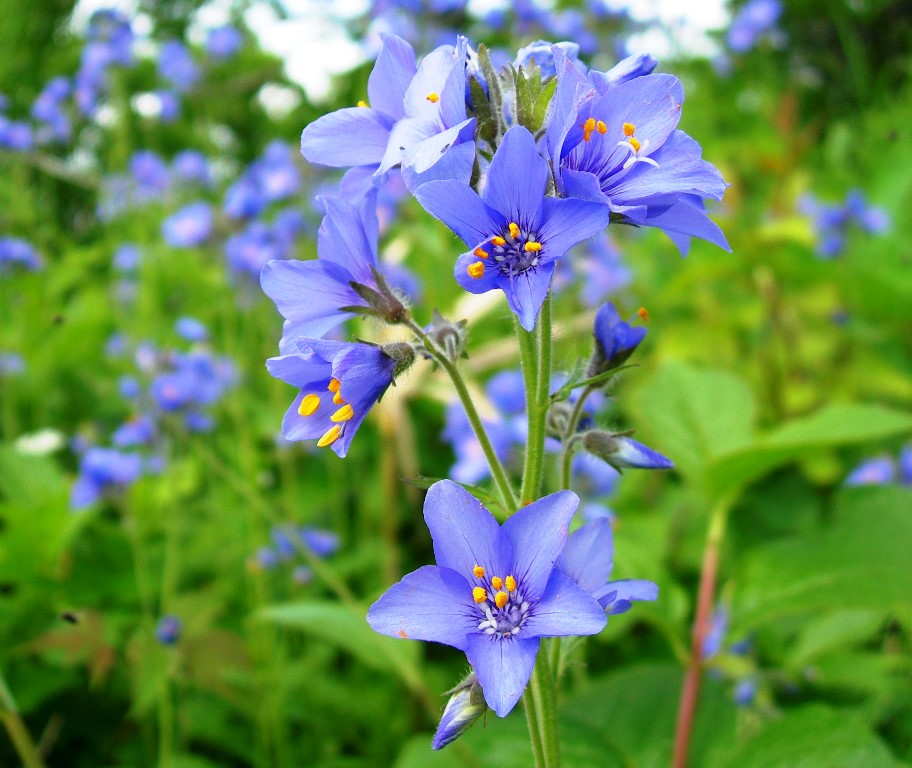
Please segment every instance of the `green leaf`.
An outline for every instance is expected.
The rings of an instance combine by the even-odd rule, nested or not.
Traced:
[[[789,663],[794,669],[802,669],[819,657],[835,649],[861,643],[870,638],[883,626],[884,616],[882,612],[864,609],[845,611],[839,611],[816,618],[806,624],[802,630],[795,650],[790,654]]]
[[[421,689],[422,685],[416,662],[418,649],[414,643],[404,642],[375,633],[365,621],[366,610],[328,601],[305,602],[268,606],[255,613],[256,618],[305,632],[332,644],[350,653],[367,666],[380,671],[396,673],[409,688],[414,691]]]
[[[833,520],[823,529],[777,543],[766,543],[747,555],[737,576],[738,588],[733,604],[739,608],[733,622],[738,628],[734,634],[796,614],[866,609],[887,611],[908,603],[912,590],[912,570],[909,566],[909,544],[912,540],[912,489],[883,486],[845,489],[840,496]]]
[[[770,722],[760,732],[743,744],[719,764],[719,768],[858,768],[893,768],[898,765],[881,741],[853,717],[820,705],[813,705],[790,712],[782,719]]]
[[[531,120],[531,124],[534,128],[530,126],[530,130],[537,131],[541,128],[544,123],[548,108],[550,104],[556,88],[557,82],[557,78],[551,78],[545,85],[536,99],[533,108]]]
[[[755,407],[751,390],[744,381],[730,373],[701,369],[675,362],[664,365],[644,388],[639,391],[635,401],[635,426],[643,431],[651,447],[670,457],[681,472],[693,478],[701,475],[706,465],[714,458],[751,445]]]
[[[841,445],[862,444],[912,433],[912,415],[877,405],[863,404],[834,404],[806,417],[792,421],[757,439],[754,444],[718,457],[708,471],[710,486],[717,495],[723,495],[761,477],[773,469],[794,460],[811,456],[825,449]]]

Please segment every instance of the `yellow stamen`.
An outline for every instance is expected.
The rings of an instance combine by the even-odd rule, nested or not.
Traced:
[[[503,608],[508,601],[509,597],[507,593],[502,591],[498,591],[495,596],[495,605],[499,608]]]
[[[476,565],[473,569],[473,575],[477,578],[483,578],[485,575],[485,570],[481,565]]]
[[[343,422],[347,421],[353,417],[354,413],[352,406],[349,404],[345,404],[330,416],[330,420],[333,422]]]
[[[297,412],[302,416],[308,416],[314,413],[320,403],[320,397],[314,394],[308,394],[302,399]]]
[[[468,274],[473,278],[477,279],[482,277],[485,270],[485,266],[483,262],[479,261],[468,265],[467,270]]]
[[[635,126],[630,123],[623,123],[623,132],[625,136],[629,137],[633,135],[635,131]]]
[[[368,107],[368,103],[367,102],[363,100],[359,100],[357,103],[357,107],[364,108]]]
[[[648,324],[649,318],[649,312],[644,307],[640,307],[637,311],[637,314],[643,322],[647,322]]]
[[[334,393],[333,399],[333,403],[337,405],[341,405],[345,404],[345,401],[341,394],[341,391]]]
[[[632,136],[629,138],[629,142],[633,149],[638,152],[641,148],[641,144],[639,140]]]
[[[603,121],[599,120],[596,124],[596,127],[599,134],[603,135],[607,133],[607,125]]]
[[[506,244],[506,240],[502,237],[498,236],[491,237],[492,244],[496,246],[503,246]]]
[[[508,226],[510,232],[510,236],[514,239],[518,237],[520,230],[519,226],[515,222],[510,222]]]
[[[512,575],[508,575],[505,580],[505,584],[508,592],[514,592],[517,588],[517,583],[515,579]]]
[[[491,584],[494,589],[499,590],[503,587],[503,580],[499,577],[496,576],[491,578]]]
[[[591,134],[596,128],[596,120],[591,117],[584,122],[583,127],[583,137],[584,141],[588,142],[591,138]]]
[[[317,447],[323,447],[328,446],[337,440],[341,433],[342,429],[340,425],[334,425],[323,434],[317,443]]]
[[[426,96],[426,100],[432,103],[438,103],[440,96],[435,92],[431,92]]]
[[[473,256],[474,255],[479,258],[484,259],[488,258],[489,256],[488,252],[481,247],[477,247],[473,252]]]
[[[327,389],[334,393],[338,393],[341,387],[341,382],[335,378],[331,378],[328,384]]]
[[[528,241],[524,246],[524,250],[527,252],[538,252],[542,250],[542,244],[538,242],[534,241]]]
[[[473,598],[474,602],[479,603],[484,603],[487,599],[487,593],[484,587],[475,587],[472,591]]]

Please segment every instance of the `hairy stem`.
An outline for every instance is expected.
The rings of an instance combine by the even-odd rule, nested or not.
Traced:
[[[580,394],[575,404],[564,434],[562,444],[561,489],[570,489],[571,481],[571,469],[573,450],[571,439],[574,435],[580,418],[585,401],[594,389],[591,385],[586,385]]]

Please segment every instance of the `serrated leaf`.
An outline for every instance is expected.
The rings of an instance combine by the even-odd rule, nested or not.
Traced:
[[[421,690],[421,678],[416,664],[418,651],[416,644],[391,638],[375,633],[366,622],[366,608],[354,607],[327,601],[312,601],[268,606],[255,613],[256,618],[301,631],[330,643],[350,653],[365,665],[380,671],[397,674],[412,691]]]

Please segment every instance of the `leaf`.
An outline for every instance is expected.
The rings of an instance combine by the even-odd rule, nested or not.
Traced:
[[[754,403],[750,388],[743,380],[727,372],[701,369],[675,362],[664,365],[639,393],[635,401],[636,414],[635,425],[648,435],[650,446],[671,458],[682,473],[693,478],[701,476],[706,465],[714,458],[750,445],[753,439]]]
[[[802,630],[796,647],[789,657],[789,664],[796,669],[801,669],[819,657],[836,649],[861,643],[870,638],[883,626],[884,617],[881,612],[864,609],[847,611],[839,611],[816,618],[805,625]]]
[[[719,764],[718,768],[855,768],[859,766],[866,768],[893,768],[898,765],[881,741],[853,717],[821,705],[811,705],[788,713],[784,718],[770,723]]]
[[[718,495],[723,495],[763,476],[774,468],[803,457],[812,456],[822,450],[840,445],[861,444],[912,433],[912,415],[877,405],[863,404],[834,404],[806,417],[792,421],[756,440],[754,444],[718,457],[708,470],[710,488]]]
[[[909,567],[909,544],[912,540],[912,489],[883,486],[845,489],[839,497],[833,520],[826,528],[777,543],[767,543],[747,555],[737,576],[738,588],[733,604],[739,608],[734,620],[733,634],[738,635],[754,627],[774,622],[787,615],[863,609],[888,611],[907,604],[912,594],[912,571]]]
[[[365,665],[383,672],[395,672],[411,690],[416,691],[422,688],[421,678],[416,664],[418,649],[414,643],[404,642],[375,633],[365,621],[366,610],[328,601],[312,601],[268,606],[255,613],[256,618],[302,631],[328,642],[350,653]]]

